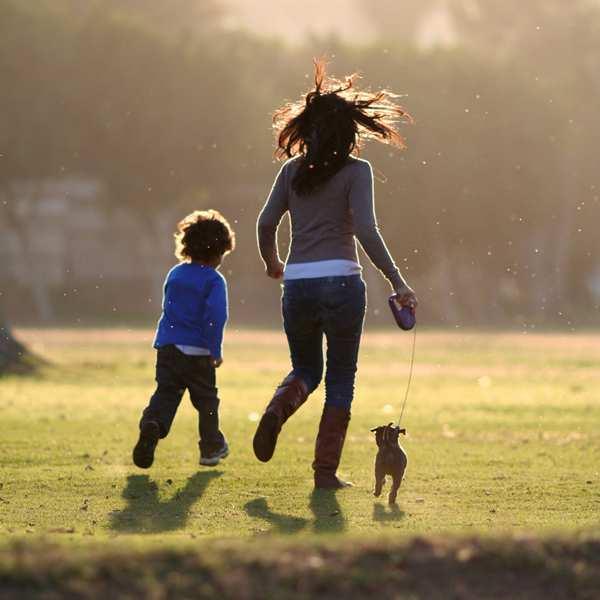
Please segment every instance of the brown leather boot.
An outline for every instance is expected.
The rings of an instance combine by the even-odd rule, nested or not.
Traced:
[[[315,488],[326,489],[337,489],[352,486],[352,483],[343,481],[335,475],[340,462],[343,447],[350,418],[350,410],[326,405],[323,410],[315,447],[315,459],[313,463]]]
[[[308,390],[306,384],[299,378],[293,375],[288,375],[276,390],[260,421],[253,440],[254,453],[260,461],[267,462],[271,459],[275,450],[277,439],[283,425],[287,420],[306,400],[308,396]]]

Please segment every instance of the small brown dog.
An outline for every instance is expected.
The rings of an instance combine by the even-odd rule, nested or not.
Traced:
[[[375,461],[375,485],[374,496],[380,497],[386,474],[392,476],[392,486],[388,498],[389,504],[395,504],[398,490],[401,484],[407,464],[407,455],[403,449],[399,444],[399,433],[406,434],[406,430],[398,427],[394,427],[392,422],[385,426],[380,426],[371,430],[375,433],[376,441],[379,449]]]

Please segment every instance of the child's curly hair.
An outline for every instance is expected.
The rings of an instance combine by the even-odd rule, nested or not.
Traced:
[[[203,211],[195,211],[191,213],[178,223],[177,231],[174,235],[176,242],[175,256],[182,261],[190,260],[210,263],[235,249],[235,234],[228,222],[218,211],[210,209]]]

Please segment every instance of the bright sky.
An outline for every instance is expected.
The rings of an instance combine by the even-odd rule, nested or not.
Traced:
[[[334,32],[341,36],[364,40],[375,34],[372,26],[363,18],[355,0],[225,0],[223,4],[231,6],[234,15],[227,24],[234,28],[245,28],[257,31],[266,35],[283,36],[291,42],[298,42],[305,34],[313,32],[323,35]]]

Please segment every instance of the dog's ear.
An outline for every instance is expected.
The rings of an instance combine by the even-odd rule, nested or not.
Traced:
[[[406,434],[406,430],[405,428],[401,428],[400,430],[399,428],[399,434],[407,435]]]

